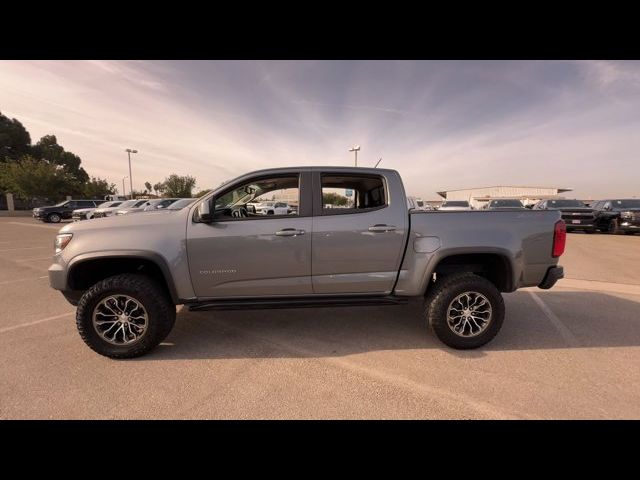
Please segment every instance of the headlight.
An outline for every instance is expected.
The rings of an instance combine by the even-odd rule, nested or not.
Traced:
[[[68,244],[71,240],[73,235],[69,233],[64,233],[66,234],[59,234],[56,236],[54,244],[55,248],[55,254],[57,254],[61,252]]]
[[[631,218],[632,216],[632,212],[628,211],[625,211],[621,213],[621,217],[624,218]]]

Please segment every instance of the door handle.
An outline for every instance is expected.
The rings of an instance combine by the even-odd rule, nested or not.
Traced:
[[[392,225],[381,224],[377,224],[372,226],[371,226],[367,229],[372,232],[384,232],[395,231],[396,227]]]
[[[305,234],[305,230],[300,230],[292,228],[285,228],[285,229],[275,232],[276,237],[277,236],[294,236],[301,235]]]

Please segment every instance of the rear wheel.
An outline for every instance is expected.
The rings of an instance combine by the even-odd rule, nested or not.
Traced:
[[[61,219],[62,219],[60,214],[56,213],[52,213],[47,216],[47,221],[51,223],[60,223]]]
[[[425,301],[425,314],[430,327],[442,342],[455,349],[470,349],[479,347],[487,343],[495,337],[502,325],[504,317],[504,303],[501,295],[497,288],[488,280],[472,273],[462,273],[444,277],[433,286]]]
[[[143,355],[154,348],[165,339],[172,329],[176,314],[175,307],[161,287],[149,277],[135,274],[121,274],[100,281],[83,294],[78,304],[76,319],[77,328],[81,337],[88,346],[99,354],[112,358],[131,358]]]

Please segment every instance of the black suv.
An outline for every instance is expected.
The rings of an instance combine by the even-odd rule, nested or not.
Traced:
[[[640,199],[612,199],[608,200],[601,200],[593,203],[592,206],[595,211],[595,221],[596,227],[601,231],[605,231],[613,234],[628,233],[626,234],[640,233]]]
[[[104,200],[67,200],[56,205],[52,206],[36,208],[33,209],[33,217],[41,220],[45,222],[58,223],[63,219],[71,219],[73,210],[84,208],[93,208],[104,202]]]
[[[565,223],[567,231],[577,230],[581,230],[587,233],[592,233],[596,230],[594,209],[586,206],[581,200],[549,199],[538,202],[533,208],[536,210],[540,209],[545,210],[559,210],[561,213],[561,217]]]

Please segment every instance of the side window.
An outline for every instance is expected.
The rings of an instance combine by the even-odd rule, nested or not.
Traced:
[[[79,201],[78,203],[78,207],[81,208],[90,208],[95,206],[93,201]]]
[[[78,206],[78,202],[74,201],[71,201],[66,204],[65,205],[66,208],[70,208],[72,209],[79,208]]]
[[[605,202],[602,208],[605,210],[609,210],[611,207],[611,202],[607,201],[608,202]]]
[[[323,215],[331,215],[349,213],[357,213],[382,208],[387,205],[387,199],[385,187],[382,177],[375,175],[357,175],[323,174],[321,178],[322,190],[322,209]]]
[[[217,221],[231,220],[258,219],[298,215],[299,197],[299,174],[272,177],[254,178],[240,185],[235,186],[215,198],[214,217]],[[292,208],[284,209],[288,204]]]

